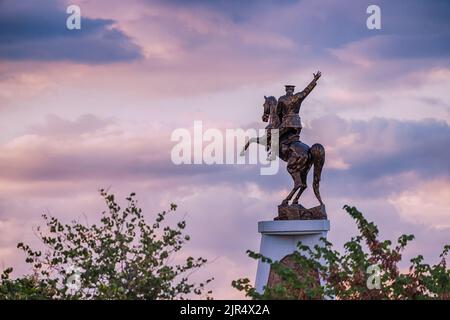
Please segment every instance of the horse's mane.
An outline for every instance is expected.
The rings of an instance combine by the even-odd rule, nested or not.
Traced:
[[[269,100],[273,100],[271,102],[277,103],[277,99],[273,96],[270,96],[265,99]]]

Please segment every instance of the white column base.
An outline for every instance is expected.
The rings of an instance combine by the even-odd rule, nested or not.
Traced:
[[[317,244],[321,244],[320,237],[327,238],[327,233],[330,229],[330,224],[329,220],[279,220],[277,221],[262,221],[258,222],[258,231],[261,235],[260,253],[274,261],[279,261],[288,255],[293,253],[297,248],[297,244],[300,240],[304,244],[312,247]],[[258,265],[255,286],[257,292],[262,293],[268,281],[270,270],[270,265],[259,260]]]

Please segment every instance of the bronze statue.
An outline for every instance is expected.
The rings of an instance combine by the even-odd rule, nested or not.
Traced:
[[[279,206],[279,216],[275,219],[322,219],[326,218],[325,206],[320,196],[319,185],[321,177],[322,168],[325,160],[325,151],[323,145],[316,143],[310,147],[304,143],[300,141],[300,134],[302,129],[301,120],[299,114],[300,108],[303,101],[315,87],[321,75],[320,71],[314,74],[314,78],[304,90],[294,94],[295,85],[286,85],[286,94],[278,99],[272,96],[268,97],[264,96],[265,100],[263,105],[264,109],[262,120],[269,123],[265,130],[267,130],[266,137],[259,137],[251,139],[247,142],[241,154],[246,151],[251,142],[255,142],[266,145],[268,153],[271,143],[271,130],[275,129],[279,129],[279,147],[278,154],[281,159],[287,163],[287,170],[294,180],[294,186],[292,190]],[[314,164],[313,190],[316,197],[320,203],[320,206],[309,209],[305,208],[298,203],[300,197],[307,187],[307,174]],[[273,157],[273,152],[269,153]],[[291,200],[295,194],[295,199]]]

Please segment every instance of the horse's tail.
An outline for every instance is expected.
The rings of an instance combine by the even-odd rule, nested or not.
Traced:
[[[319,189],[322,169],[325,161],[325,151],[324,147],[320,144],[316,143],[316,144],[312,145],[310,149],[310,153],[312,156],[312,158],[314,166],[313,189],[314,193],[316,197],[319,201],[322,206],[323,204],[320,194],[320,190]]]

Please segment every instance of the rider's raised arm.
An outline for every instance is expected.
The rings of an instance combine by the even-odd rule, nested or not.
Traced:
[[[306,98],[315,87],[317,84],[317,80],[320,78],[321,74],[319,70],[317,73],[313,74],[314,76],[314,78],[303,91],[296,93],[295,96],[300,100],[302,100]]]

